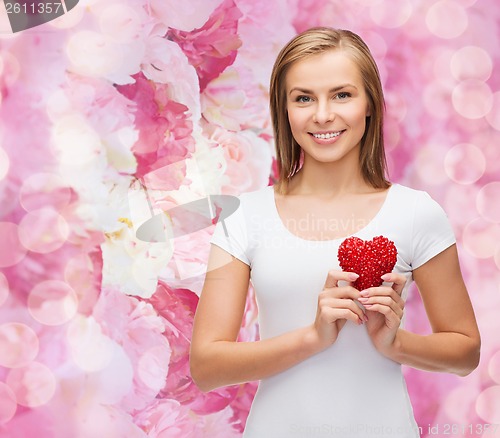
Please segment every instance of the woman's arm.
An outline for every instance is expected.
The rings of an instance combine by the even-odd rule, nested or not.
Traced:
[[[191,376],[199,388],[204,391],[209,391],[218,387],[265,378],[285,370],[326,348],[334,342],[338,333],[338,326],[345,324],[345,319],[361,322],[362,312],[352,299],[360,294],[350,285],[337,287],[338,280],[350,281],[349,274],[338,271],[329,273],[323,290],[318,301],[318,315],[315,322],[309,326],[291,331],[273,338],[252,342],[236,342],[240,328],[245,306],[250,274],[249,266],[230,255],[219,247],[212,245],[205,282],[195,315],[190,357]]]
[[[388,355],[392,359],[400,363],[428,371],[450,372],[462,376],[469,374],[478,366],[480,354],[480,336],[471,302],[461,273],[456,245],[453,245],[413,271],[413,276],[421,295],[432,328],[433,334],[423,336],[399,329],[396,335],[393,347]]]

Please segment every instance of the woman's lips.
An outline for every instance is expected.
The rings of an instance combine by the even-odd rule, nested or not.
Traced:
[[[342,130],[338,131],[328,131],[313,133],[309,133],[315,142],[319,144],[331,144],[337,141],[341,136],[345,130]]]

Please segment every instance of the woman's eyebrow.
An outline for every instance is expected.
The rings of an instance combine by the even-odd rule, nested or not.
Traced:
[[[347,83],[331,88],[329,91],[330,93],[338,91],[344,88],[351,87],[355,89],[357,89],[357,87],[351,84]],[[296,91],[307,94],[313,94],[313,91],[303,88],[299,87],[295,87],[290,90],[289,94],[292,94],[292,92]]]

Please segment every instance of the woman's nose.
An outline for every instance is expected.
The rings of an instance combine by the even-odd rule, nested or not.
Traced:
[[[315,113],[313,115],[313,121],[319,124],[324,124],[332,121],[335,117],[335,115],[333,109],[326,103],[318,103]]]

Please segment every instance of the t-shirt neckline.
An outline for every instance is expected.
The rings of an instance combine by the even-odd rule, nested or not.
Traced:
[[[364,231],[370,228],[380,217],[386,209],[392,195],[393,188],[399,184],[392,183],[388,190],[384,200],[381,206],[373,218],[363,227],[355,232],[355,233],[333,239],[319,240],[305,239],[291,232],[284,224],[277,208],[274,190],[274,186],[272,185],[268,186],[270,197],[270,201],[272,213],[279,224],[279,227],[287,234],[293,238],[308,243],[318,243],[322,242],[327,243],[339,242],[351,237],[360,235]]]

